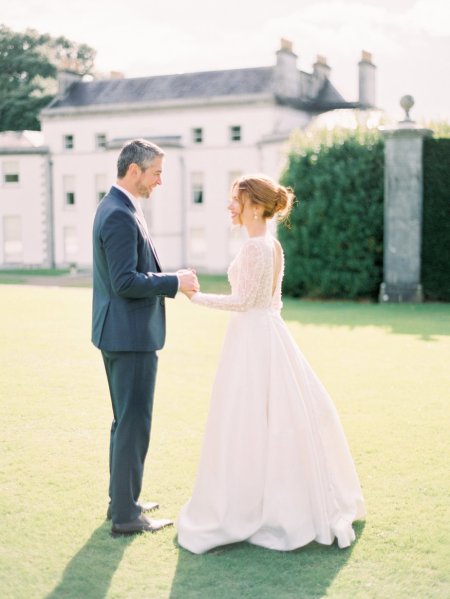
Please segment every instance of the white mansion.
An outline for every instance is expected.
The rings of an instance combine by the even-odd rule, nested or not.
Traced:
[[[224,272],[239,240],[231,230],[226,209],[231,180],[245,172],[263,172],[277,178],[283,166],[287,143],[293,130],[306,127],[316,115],[338,109],[366,109],[375,105],[375,70],[370,54],[363,52],[359,67],[359,97],[357,102],[346,102],[329,80],[330,69],[324,57],[318,57],[311,74],[300,70],[290,42],[283,39],[274,66],[127,79],[115,78],[87,82],[70,72],[60,73],[58,95],[41,113],[42,132],[0,132],[0,266],[59,267],[74,263],[83,268],[91,266],[91,225],[97,204],[115,180],[117,156],[124,141],[136,137],[147,138],[161,146],[166,154],[162,185],[143,206],[162,263],[167,270],[189,265],[205,272]]]

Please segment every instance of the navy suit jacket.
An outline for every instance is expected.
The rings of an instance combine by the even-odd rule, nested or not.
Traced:
[[[93,228],[93,299],[92,342],[96,347],[109,351],[154,351],[162,348],[165,340],[165,312],[164,297],[174,297],[178,289],[178,277],[174,274],[162,274],[160,265],[145,228],[138,219],[134,205],[127,196],[114,186],[97,207]]]

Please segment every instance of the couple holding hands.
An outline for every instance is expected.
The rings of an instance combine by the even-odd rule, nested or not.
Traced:
[[[139,198],[147,198],[161,181],[164,153],[157,145],[137,138],[124,146],[117,161],[117,182],[98,206],[93,227],[93,308],[92,341],[102,352],[113,409],[109,458],[110,476],[108,513],[114,534],[153,532],[173,524],[172,520],[149,518],[145,513],[158,508],[158,503],[139,503],[144,465],[149,443],[158,355],[165,341],[165,298],[183,292],[192,303],[232,312],[216,374],[200,460],[191,499],[182,508],[176,522],[179,545],[196,554],[221,545],[244,541],[277,550],[291,550],[315,541],[330,545],[336,538],[340,548],[348,547],[355,538],[352,522],[365,516],[364,502],[355,468],[336,409],[327,393],[290,334],[280,314],[284,257],[280,243],[268,231],[267,220],[288,215],[293,201],[292,191],[263,175],[242,176],[233,183],[228,207],[233,224],[244,226],[249,236],[228,269],[231,295],[202,294],[195,273],[185,268],[174,273],[163,272],[146,225]]]

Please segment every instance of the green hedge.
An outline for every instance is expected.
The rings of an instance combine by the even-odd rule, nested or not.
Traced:
[[[437,139],[429,138],[424,141],[424,151],[423,155],[424,169],[424,192],[422,246],[422,282],[426,298],[434,300],[450,301],[450,139]]]
[[[382,277],[383,241],[384,144],[378,133],[366,131],[342,131],[323,132],[321,139],[311,140],[304,136],[293,150],[290,156],[287,170],[283,177],[283,183],[294,188],[297,200],[290,219],[290,227],[280,225],[279,236],[286,254],[285,293],[296,296],[341,298],[376,297]]]

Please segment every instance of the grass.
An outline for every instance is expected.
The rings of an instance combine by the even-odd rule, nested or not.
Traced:
[[[70,272],[68,268],[63,269],[49,268],[7,268],[3,269],[0,269],[0,275],[6,275],[10,274],[14,275],[33,276],[59,276],[66,275]]]
[[[198,276],[202,291],[204,292],[219,293],[230,293],[230,288],[227,277],[223,275],[205,275],[199,274]]]
[[[28,279],[44,277],[60,277],[68,274],[69,270],[67,269],[53,269],[31,268],[27,269],[23,268],[13,268],[9,269],[0,269],[0,284],[15,284],[26,283]]]
[[[81,270],[70,276],[70,269],[17,268],[17,269],[12,268],[10,269],[0,269],[0,284],[4,285],[8,284],[17,285],[15,284],[61,285],[65,286],[86,287],[91,286],[91,273],[87,270]]]
[[[349,551],[314,544],[293,552],[273,552],[243,543],[219,549],[198,557],[178,548],[173,528],[157,534],[115,539],[109,535],[110,526],[104,519],[107,503],[107,446],[111,412],[100,354],[89,343],[91,291],[86,289],[5,285],[0,288],[1,369],[0,386],[2,433],[0,437],[0,586],[2,599],[232,599],[392,599],[447,599],[450,595],[449,433],[450,343],[450,307],[446,305],[403,306],[286,300],[284,314],[293,335],[331,393],[340,412],[364,490],[369,512],[366,524],[357,524],[357,542]],[[207,411],[209,393],[228,317],[226,313],[191,306],[183,297],[168,302],[168,335],[166,347],[161,353],[151,446],[147,460],[143,500],[159,499],[162,516],[174,516],[190,495]]]

